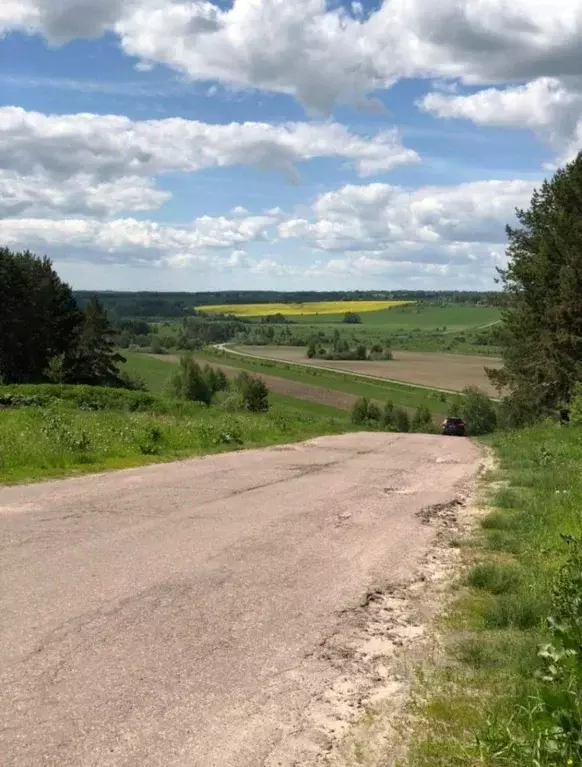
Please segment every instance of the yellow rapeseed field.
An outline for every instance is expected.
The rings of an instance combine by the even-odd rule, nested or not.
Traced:
[[[230,314],[240,317],[252,317],[269,316],[280,313],[286,316],[327,315],[336,315],[348,312],[360,313],[378,311],[413,303],[409,301],[332,301],[328,302],[311,302],[286,304],[280,303],[258,304],[228,304],[197,307],[202,311],[210,313],[219,313]]]

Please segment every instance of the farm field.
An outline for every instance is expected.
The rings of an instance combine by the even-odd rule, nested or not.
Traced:
[[[285,389],[280,379],[297,382],[303,385],[294,390],[294,396],[302,400],[309,400],[313,394],[316,401],[322,401],[320,393],[314,394],[311,389],[327,389],[333,392],[352,395],[345,399],[336,398],[337,407],[351,407],[356,398],[367,397],[381,404],[389,400],[395,404],[411,410],[423,405],[427,406],[431,412],[444,413],[448,407],[447,402],[454,399],[454,395],[449,396],[441,392],[431,389],[388,380],[368,380],[358,375],[352,375],[347,371],[341,372],[294,364],[273,359],[262,359],[250,356],[244,357],[226,352],[205,351],[193,354],[202,363],[208,362],[214,366],[223,368],[228,375],[226,368],[241,369],[260,376],[267,381],[271,378],[274,388],[270,390],[284,395]]]
[[[261,373],[261,377],[265,382],[271,393],[284,397],[288,403],[291,397],[299,404],[298,400],[302,400],[329,408],[344,410],[351,408],[358,396],[348,393],[330,390],[322,386],[306,384],[302,382]],[[171,364],[175,365],[179,363],[180,356],[168,354],[159,356],[151,356],[150,360],[158,364],[166,365]],[[211,366],[222,369],[230,380],[240,373],[241,368],[221,363],[213,360]],[[168,370],[167,377],[171,371]]]
[[[440,331],[448,334],[490,325],[500,320],[500,311],[494,307],[468,306],[442,306],[425,303],[409,303],[379,310],[359,312],[357,308],[350,310],[360,315],[361,325],[346,325],[342,322],[344,314],[329,315],[323,314],[316,315],[288,316],[289,320],[303,324],[313,324],[318,326],[340,324],[347,329],[382,330],[387,332]]]
[[[200,307],[202,311],[212,313],[229,313],[252,322],[258,321],[263,317],[281,314],[294,323],[322,326],[339,324],[346,330],[369,329],[378,328],[389,332],[436,331],[451,333],[488,326],[499,321],[501,315],[498,308],[485,306],[439,305],[418,302],[378,301],[361,302],[357,301],[346,302],[324,302],[297,304],[278,304],[220,305]],[[347,325],[342,322],[346,311],[354,312],[360,316],[361,321],[359,325]]]
[[[307,316],[312,317],[318,315],[343,317],[346,312],[364,313],[377,312],[407,305],[412,302],[400,301],[343,301],[323,302],[289,303],[247,304],[227,304],[204,306],[199,308],[206,313],[213,313],[230,314],[242,318],[250,318],[272,316],[276,314],[281,314],[292,319],[296,317]]]
[[[449,401],[454,398],[430,389],[420,389],[398,383],[367,380],[345,373],[305,368],[270,359],[246,358],[226,353],[197,352],[193,355],[202,364],[209,362],[213,367],[222,368],[228,377],[232,377],[242,370],[261,376],[269,387],[272,404],[280,403],[287,408],[294,407],[300,411],[324,417],[346,418],[346,413],[358,398],[365,396],[381,404],[388,401],[412,411],[422,405],[428,407],[437,420],[447,411]],[[170,365],[175,365],[179,359],[179,355],[158,355],[134,353],[126,353],[127,361],[125,369],[128,373],[140,375],[153,391],[160,391],[171,372]]]
[[[427,352],[394,351],[394,359],[390,361],[331,361],[307,358],[303,347],[265,346],[245,346],[234,350],[246,354],[287,362],[300,363],[309,366],[345,370],[351,372],[442,389],[459,391],[468,386],[477,386],[493,396],[496,394],[485,373],[485,367],[501,367],[500,359],[485,356],[450,354]]]

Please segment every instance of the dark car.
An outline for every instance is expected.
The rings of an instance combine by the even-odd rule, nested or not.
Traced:
[[[467,429],[465,421],[459,417],[447,417],[442,424],[442,435],[460,436],[462,437],[466,436],[466,429]]]

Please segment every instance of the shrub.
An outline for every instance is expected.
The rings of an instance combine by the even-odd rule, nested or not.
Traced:
[[[375,403],[371,402],[368,405],[368,421],[372,423],[380,423],[382,419],[382,412],[378,406]]]
[[[357,400],[352,407],[351,416],[352,423],[356,425],[379,425],[382,421],[382,412],[378,406],[367,398],[364,397]]]
[[[245,411],[245,400],[242,391],[236,390],[229,393],[224,399],[221,404],[221,407],[227,412],[233,413]]]
[[[146,455],[159,455],[162,449],[164,436],[162,430],[157,426],[153,425],[149,425],[145,430],[138,443],[138,448],[141,454]]]
[[[495,431],[497,424],[497,412],[491,399],[482,391],[475,387],[468,387],[463,390],[464,396],[461,405],[461,415],[467,423],[468,427],[468,433],[473,436],[483,435]]]
[[[235,386],[242,396],[245,404],[245,409],[250,412],[265,412],[269,410],[268,389],[264,381],[259,377],[252,376],[245,371],[239,374],[235,380]]]
[[[162,345],[159,339],[154,335],[151,340],[150,351],[154,354],[164,354],[165,350]]]
[[[359,344],[356,348],[355,355],[357,360],[366,360],[367,358],[367,351],[365,345],[361,344]]]
[[[214,368],[207,364],[203,371],[204,377],[210,389],[213,394],[222,391],[226,391],[228,388],[228,380],[223,370],[218,368]]]
[[[408,413],[405,409],[401,408],[394,408],[394,426],[398,432],[410,432],[410,419]]]
[[[418,407],[414,415],[412,422],[412,431],[422,432],[425,431],[430,427],[432,428],[432,418],[429,408],[423,405]]]
[[[367,398],[364,397],[357,400],[354,404],[351,411],[351,419],[353,424],[358,425],[363,425],[367,423],[367,418],[369,402]]]
[[[394,405],[392,401],[387,401],[384,408],[382,419],[382,423],[385,428],[395,428],[394,415]]]
[[[197,401],[209,405],[211,401],[213,392],[200,367],[189,355],[185,355],[180,358],[180,366],[172,375],[169,380],[168,386],[169,392],[174,397],[191,401]]]

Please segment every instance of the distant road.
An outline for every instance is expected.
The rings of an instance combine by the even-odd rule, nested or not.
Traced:
[[[321,643],[337,632],[342,612],[359,604],[369,589],[411,576],[434,533],[415,514],[428,505],[446,503],[473,481],[480,460],[478,448],[471,441],[434,436],[370,433],[321,438],[304,444],[222,455],[28,486],[0,488],[1,557],[0,562],[0,717],[0,764],[7,767],[237,767],[308,765],[322,744],[315,723],[305,722],[305,708],[335,682],[340,671],[321,655]]]

